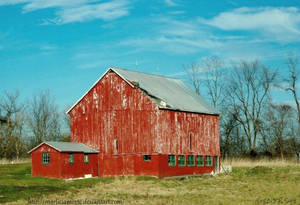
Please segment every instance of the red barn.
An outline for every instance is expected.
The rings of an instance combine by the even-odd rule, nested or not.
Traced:
[[[220,147],[219,140],[219,114],[201,97],[196,94],[179,79],[115,68],[109,68],[97,81],[68,111],[71,124],[71,143],[82,143],[98,151],[96,163],[98,176],[144,175],[160,177],[164,177],[201,174],[214,172],[218,172],[219,168]],[[33,160],[42,160],[42,153],[37,153],[38,157],[33,156]]]
[[[219,115],[204,99],[196,94],[179,79],[171,78],[122,69],[110,68],[100,78],[68,111],[71,122],[71,141],[83,143],[99,151],[98,160],[100,176],[139,175],[148,175],[161,177],[200,174],[218,171],[220,151],[219,138]]]

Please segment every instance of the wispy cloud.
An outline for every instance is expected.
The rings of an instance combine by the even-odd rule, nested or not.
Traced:
[[[0,2],[0,6],[7,5],[12,5],[24,3],[32,1],[30,0],[1,0]]]
[[[85,5],[75,8],[71,8],[62,10],[58,12],[58,14],[62,20],[63,23],[78,22],[88,21],[93,19],[112,20],[118,18],[119,18],[128,14],[129,7],[128,6],[128,2],[123,0],[115,0],[117,1],[113,1],[99,4],[95,4]]]
[[[168,6],[172,6],[173,7],[174,6],[178,6],[178,4],[173,0],[165,0],[165,2]]]
[[[173,11],[167,12],[172,15],[177,15],[187,13],[185,11],[181,10],[176,10],[178,11]]]
[[[208,36],[209,32],[203,32],[200,24],[194,21],[181,21],[175,20],[168,18],[159,18],[156,23],[157,23],[153,29],[155,33],[151,33],[151,38],[150,36],[146,36],[142,38],[131,38],[121,41],[120,45],[126,46],[137,47],[141,48],[145,50],[161,51],[165,51],[178,54],[184,54],[195,53],[202,49],[213,49],[220,46],[223,43],[214,39],[213,35],[209,35]]]
[[[223,12],[216,16],[210,19],[199,18],[199,22],[208,25],[227,31],[238,30],[250,31],[259,32],[262,36],[267,36],[269,40],[278,41],[290,41],[299,40],[300,28],[300,9],[293,7],[282,8],[284,7],[276,8],[269,7],[253,8],[243,7],[227,12]]]
[[[50,0],[52,1],[46,0],[41,0],[37,1],[31,0],[27,0],[28,2],[23,8],[23,12],[27,12],[44,9],[49,8],[63,8],[78,7],[86,4],[89,2],[86,0],[71,0],[73,1],[65,0]],[[96,2],[98,1],[93,0],[92,2]]]
[[[16,0],[8,1],[10,0],[5,0],[0,2],[0,6],[24,3],[23,9],[23,13],[32,12],[38,10],[50,8],[56,8],[57,10],[55,13],[56,17],[44,19],[42,25],[53,24],[64,24],[74,22],[82,22],[89,21],[94,19],[111,20],[119,18],[128,15],[130,9],[128,0],[115,0],[103,2],[99,0],[50,0],[38,0],[40,1],[32,0]]]
[[[201,17],[179,20],[176,16],[162,17],[157,18],[156,21],[148,23],[153,25],[150,32],[146,32],[138,37],[130,38],[123,40],[120,44],[129,47],[142,48],[140,49],[161,52],[169,52],[175,54],[191,54],[196,53],[217,56],[225,60],[229,63],[239,61],[242,59],[251,61],[257,59],[270,61],[284,58],[288,48],[278,49],[283,47],[281,43],[300,42],[299,33],[300,35],[300,10],[294,7],[284,8],[273,8],[269,7],[261,8],[251,8],[243,7],[230,11],[222,12],[209,19],[205,19]]]
[[[43,47],[42,45],[40,49],[43,50],[47,51],[59,49],[58,48],[56,45],[43,45]]]

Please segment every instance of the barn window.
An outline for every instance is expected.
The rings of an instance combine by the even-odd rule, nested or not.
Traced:
[[[49,164],[50,162],[50,153],[42,153],[42,164],[45,165]]]
[[[204,166],[204,161],[203,156],[198,155],[197,158],[197,166]]]
[[[74,164],[74,154],[69,154],[69,162],[70,164]]]
[[[195,166],[195,159],[194,155],[188,155],[188,166]]]
[[[174,155],[168,155],[168,165],[171,166],[176,166],[176,156]]]
[[[190,144],[190,151],[192,151],[192,133],[190,133],[190,138],[189,136]]]
[[[206,166],[212,166],[212,160],[211,156],[206,156]]]
[[[151,161],[151,155],[144,155],[144,161]]]
[[[184,155],[179,155],[178,158],[178,165],[181,166],[185,166],[186,162],[186,159]]]
[[[89,158],[88,154],[84,154],[84,163],[88,164],[89,162]]]

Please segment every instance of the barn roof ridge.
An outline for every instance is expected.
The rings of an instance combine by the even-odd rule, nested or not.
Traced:
[[[142,72],[119,68],[114,67],[110,67],[74,105],[65,113],[69,113],[87,94],[107,73],[111,70],[121,77],[124,81],[128,83],[131,87],[137,87],[141,90],[146,92],[151,99],[157,104],[160,109],[167,109],[171,110],[188,112],[206,114],[217,115],[221,114],[217,110],[208,104],[201,96],[196,94],[192,89],[187,86],[178,78],[173,78],[160,75],[151,74]],[[137,82],[139,86],[135,86],[133,82]]]
[[[91,153],[98,153],[98,151],[90,147],[89,146],[82,143],[70,142],[66,142],[48,141],[44,141],[29,151],[27,152],[29,153],[33,152],[35,150],[39,147],[44,144],[46,144],[56,150],[60,152],[74,152]]]
[[[118,67],[109,67],[112,69],[118,69],[126,71],[134,72],[143,74],[147,75],[151,75],[164,78],[175,79],[180,80],[180,78],[179,78],[174,77],[166,76],[159,74],[148,73],[136,70],[132,70]]]

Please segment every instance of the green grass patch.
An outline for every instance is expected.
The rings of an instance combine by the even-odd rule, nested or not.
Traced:
[[[45,178],[41,177],[31,177],[31,166],[30,162],[25,164],[10,164],[0,165],[0,204],[6,202],[16,201],[22,199],[26,200],[37,197],[41,197],[48,194],[66,192],[64,191],[76,192],[82,188],[91,187],[102,180],[104,184],[105,183],[112,183],[114,178],[100,178],[86,179],[70,181],[66,181],[58,179]]]

